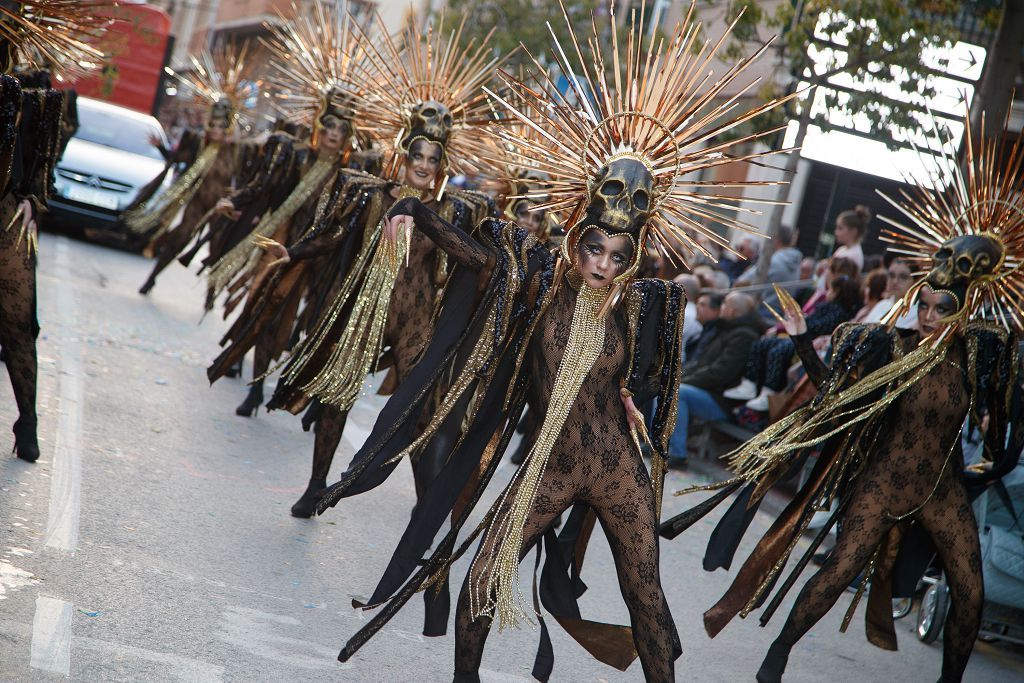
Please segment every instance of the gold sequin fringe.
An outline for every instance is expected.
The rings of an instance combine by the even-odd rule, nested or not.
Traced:
[[[519,583],[519,565],[525,526],[552,450],[582,385],[604,345],[605,323],[599,314],[607,295],[607,288],[596,290],[581,284],[570,328],[570,334],[558,370],[543,424],[536,442],[498,503],[501,511],[489,527],[486,542],[491,550],[484,549],[475,560],[470,575],[476,577],[470,591],[471,611],[474,618],[483,615],[498,618],[499,631],[507,627],[517,627],[522,619],[533,625],[525,607],[526,602]]]
[[[359,396],[366,378],[371,373],[380,354],[384,329],[388,316],[388,311],[396,280],[405,260],[409,245],[409,234],[405,233],[395,240],[380,239],[362,284],[356,296],[344,330],[332,349],[328,361],[312,380],[300,389],[303,393],[345,411],[350,410]]]
[[[168,190],[126,213],[122,222],[135,234],[145,234],[155,229],[154,238],[167,231],[180,210],[192,200],[212,166],[220,148],[220,144],[209,144],[204,147],[193,163],[182,175],[177,178]]]

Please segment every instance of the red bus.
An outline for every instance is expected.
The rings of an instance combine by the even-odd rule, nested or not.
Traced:
[[[155,115],[161,101],[164,69],[169,60],[173,42],[170,36],[171,20],[167,13],[158,7],[131,0],[120,0],[117,6],[108,10],[115,21],[109,26],[105,35],[95,46],[107,56],[102,68],[94,75],[76,82],[74,86],[80,95],[102,100],[148,114]]]

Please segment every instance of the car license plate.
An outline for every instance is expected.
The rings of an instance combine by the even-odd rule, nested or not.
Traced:
[[[71,200],[111,210],[116,210],[118,206],[118,201],[116,197],[109,196],[101,191],[92,188],[69,185],[66,191],[66,197]]]

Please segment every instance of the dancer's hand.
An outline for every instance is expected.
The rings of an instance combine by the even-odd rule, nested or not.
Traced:
[[[643,415],[635,406],[632,395],[626,389],[619,392],[622,401],[630,428],[635,430],[644,420]]]
[[[776,311],[766,304],[769,310],[779,321],[790,336],[803,335],[807,330],[806,321],[802,310],[800,306],[786,290],[776,285],[774,287],[776,295],[778,299],[782,314]]]
[[[21,216],[21,235],[24,235],[27,242],[27,246],[30,256],[36,252],[38,243],[37,226],[34,216],[34,206],[30,200],[25,199],[20,202],[19,209]]]
[[[269,238],[259,235],[254,238],[255,245],[275,259],[268,264],[268,268],[275,268],[289,262],[291,258],[286,247],[281,243]]]
[[[386,221],[384,228],[384,237],[391,242],[395,242],[400,234],[411,232],[414,226],[414,220],[411,216],[405,215],[395,215]]]
[[[233,202],[228,198],[223,198],[218,200],[214,208],[214,212],[217,214],[229,217],[233,220],[237,220],[241,217],[241,212],[235,209]]]

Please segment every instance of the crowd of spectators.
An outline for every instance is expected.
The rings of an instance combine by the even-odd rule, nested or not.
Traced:
[[[815,393],[809,389],[796,356],[794,345],[770,313],[769,306],[778,310],[778,300],[772,285],[777,283],[801,303],[816,350],[825,358],[830,351],[831,334],[844,322],[880,322],[912,283],[909,265],[892,254],[865,255],[862,244],[872,219],[869,208],[862,206],[840,213],[835,222],[835,247],[830,257],[817,260],[796,250],[794,230],[782,225],[768,245],[753,237],[741,236],[728,251],[708,240],[700,242],[708,254],[698,254],[686,273],[658,273],[682,283],[687,296],[683,337],[683,362],[677,422],[669,446],[669,466],[675,468],[685,468],[688,456],[687,442],[693,418],[714,422],[729,421],[758,431]],[[916,327],[916,311],[909,311],[897,320],[897,327]],[[762,248],[770,248],[766,264],[759,264]]]

